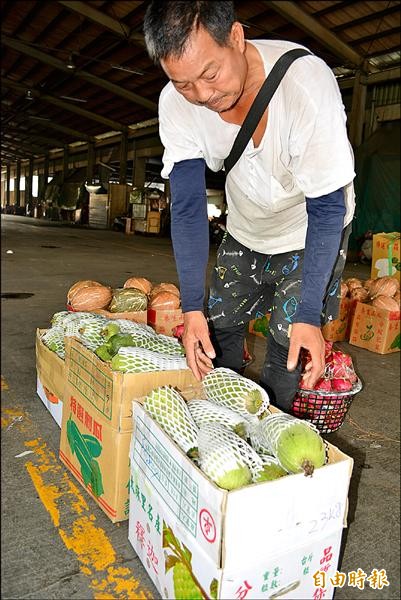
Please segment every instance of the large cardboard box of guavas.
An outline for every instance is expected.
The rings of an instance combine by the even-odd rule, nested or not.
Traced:
[[[132,398],[144,395],[156,386],[166,385],[179,386],[191,385],[195,380],[190,369],[133,374],[113,372],[106,364],[74,338],[65,338],[66,350],[66,385],[59,455],[61,460],[113,522],[121,521],[128,518],[129,482],[130,475],[129,464],[129,449],[133,426],[132,415]]]
[[[58,425],[61,427],[62,414],[65,391],[65,361],[52,351],[42,342],[41,337],[46,330],[37,328],[36,333],[36,360],[37,382],[37,394],[51,414]]]
[[[338,563],[342,532],[346,522],[348,490],[353,461],[333,445],[328,444],[328,463],[314,472],[311,478],[301,474],[289,475],[273,481],[254,484],[228,492],[214,485],[162,430],[143,408],[140,399],[133,403],[134,428],[130,451],[131,465],[129,523],[128,530],[129,540],[163,598],[179,598],[254,599],[280,597],[290,599],[332,598],[334,589],[330,578],[334,578]],[[185,398],[200,397],[195,387],[191,392],[183,391]]]

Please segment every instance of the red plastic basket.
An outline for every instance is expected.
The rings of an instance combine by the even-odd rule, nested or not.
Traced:
[[[352,402],[353,398],[362,388],[362,384],[359,378],[350,391],[336,393],[317,390],[298,389],[292,405],[292,414],[299,418],[307,420],[314,424],[321,433],[330,433],[339,429],[343,423],[347,412]]]

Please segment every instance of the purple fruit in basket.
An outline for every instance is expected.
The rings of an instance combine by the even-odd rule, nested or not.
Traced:
[[[339,391],[341,392],[348,391],[352,390],[353,385],[351,381],[348,379],[340,378],[336,378],[331,380],[332,384],[332,390],[335,391]]]
[[[314,390],[321,391],[331,391],[332,389],[332,383],[330,379],[329,378],[321,377],[316,383],[314,387]]]

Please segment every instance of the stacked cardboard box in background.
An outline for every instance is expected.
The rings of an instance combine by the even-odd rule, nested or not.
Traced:
[[[376,278],[390,275],[396,278],[400,281],[400,271],[401,267],[400,256],[400,232],[393,232],[391,233],[378,233],[373,235],[372,252],[371,279],[375,279]]]

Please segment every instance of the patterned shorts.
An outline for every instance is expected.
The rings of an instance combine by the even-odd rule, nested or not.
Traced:
[[[262,254],[247,248],[235,240],[227,231],[217,252],[217,260],[212,276],[208,304],[208,316],[215,329],[223,329],[243,325],[270,312],[269,329],[276,342],[284,346],[289,345],[288,330],[296,311],[301,295],[302,270],[304,258],[304,250],[272,255]],[[344,229],[341,247],[327,290],[323,305],[322,324],[338,317],[340,298],[340,283],[346,259],[346,254],[351,225]]]

